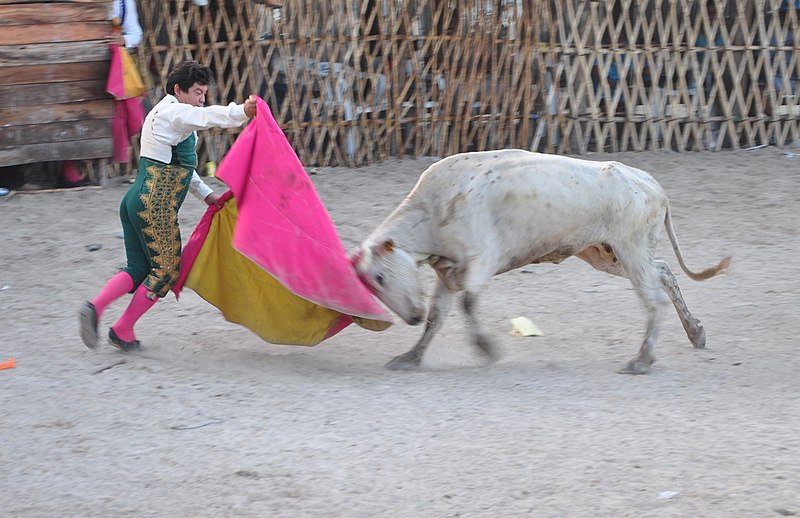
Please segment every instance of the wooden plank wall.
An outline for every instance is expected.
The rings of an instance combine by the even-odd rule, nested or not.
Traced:
[[[109,32],[112,4],[110,0],[47,1],[0,0],[0,166],[73,159],[109,158],[112,154],[111,123],[113,100],[105,91],[110,55],[105,38]]]

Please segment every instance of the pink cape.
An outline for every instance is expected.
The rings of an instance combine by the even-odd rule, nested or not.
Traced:
[[[309,345],[333,335],[354,320],[365,328],[382,331],[392,323],[392,317],[357,276],[335,228],[303,166],[272,116],[266,103],[259,98],[257,115],[237,139],[218,168],[217,176],[231,188],[222,198],[233,198],[220,209],[210,206],[182,251],[181,277],[173,290],[178,294],[185,283],[219,308],[228,319],[242,323],[270,342]],[[299,324],[304,327],[319,325],[325,328],[312,336],[293,336],[294,331],[283,332],[275,327],[293,324],[292,320],[310,320]],[[240,253],[242,261],[251,262],[279,283],[279,290],[272,290],[272,279],[259,280],[250,275],[238,274],[239,270],[252,269],[252,264],[236,265]],[[287,295],[326,309],[324,318],[311,317],[308,306],[293,313],[290,308],[296,301],[285,301]],[[208,297],[191,284],[214,284],[214,279],[206,280],[209,276],[224,278],[226,283],[239,284],[207,287]],[[244,306],[230,294],[236,293],[248,298],[248,290],[262,307]],[[283,312],[282,317],[266,324],[259,319],[271,312]],[[232,244],[216,238],[216,234],[227,236],[226,221],[231,221]],[[231,305],[240,304],[233,319],[226,313],[226,297]],[[192,270],[198,256],[202,258],[203,276]],[[207,241],[222,250],[210,254],[203,248]],[[227,247],[232,247],[237,254],[231,254]]]

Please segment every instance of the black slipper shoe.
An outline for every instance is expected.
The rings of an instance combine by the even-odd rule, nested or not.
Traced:
[[[136,340],[128,342],[121,339],[117,336],[113,329],[114,328],[109,328],[108,340],[111,345],[125,352],[133,352],[137,351],[141,349],[140,341]]]
[[[90,349],[95,349],[98,344],[98,321],[96,308],[91,302],[87,302],[79,309],[80,335],[85,345]]]

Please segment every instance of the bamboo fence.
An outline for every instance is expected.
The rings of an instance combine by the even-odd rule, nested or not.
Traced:
[[[151,102],[160,97],[168,70],[181,59],[195,59],[210,66],[216,77],[210,100],[215,103],[240,102],[251,92],[263,96],[304,165],[364,165],[393,156],[444,156],[465,151],[512,147],[552,153],[574,153],[660,149],[680,151],[750,147],[766,144],[783,146],[798,140],[798,44],[792,37],[798,26],[800,0],[359,0],[286,0],[280,8],[250,1],[212,0],[202,7],[189,0],[137,0],[145,36],[135,59],[152,86]],[[206,132],[201,150],[202,160],[216,161],[231,144],[238,130]]]

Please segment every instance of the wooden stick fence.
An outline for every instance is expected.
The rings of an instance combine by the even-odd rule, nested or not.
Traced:
[[[153,85],[152,100],[157,100],[170,67],[182,59],[193,58],[210,65],[216,76],[211,102],[241,102],[250,92],[262,95],[305,165],[364,165],[393,156],[444,156],[463,151],[513,147],[553,153],[578,153],[656,149],[681,151],[750,147],[765,144],[785,145],[798,141],[800,107],[797,88],[800,50],[793,36],[798,28],[798,0],[286,0],[280,9],[252,1],[212,0],[205,7],[188,0],[139,0],[140,18],[146,36],[135,59]],[[201,160],[217,160],[234,140],[236,130],[205,134]]]

